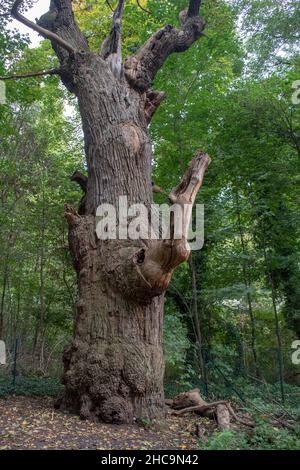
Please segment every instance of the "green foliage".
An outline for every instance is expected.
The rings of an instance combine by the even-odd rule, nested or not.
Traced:
[[[299,25],[300,17],[299,6],[297,0],[284,0],[279,2],[276,0],[254,0],[250,2],[245,0],[232,0],[239,13],[243,28],[243,32],[247,42],[247,50],[250,56],[255,57],[251,64],[255,72],[260,71],[273,70],[275,65],[278,69],[289,67],[295,58],[299,57]]]
[[[75,281],[67,246],[67,226],[64,220],[63,213],[65,203],[76,205],[81,196],[70,180],[70,176],[75,170],[83,167],[83,158],[81,136],[76,133],[77,121],[64,117],[65,97],[56,78],[50,77],[44,79],[12,82],[7,85],[7,104],[0,107],[1,129],[0,169],[1,173],[0,188],[1,202],[0,221],[2,228],[0,239],[1,248],[0,261],[2,303],[0,309],[0,316],[4,317],[5,338],[8,349],[12,349],[17,337],[20,345],[19,357],[20,366],[25,373],[36,369],[54,374],[60,373],[61,368],[57,361],[72,331],[75,293]],[[45,43],[38,50],[26,49],[17,63],[13,64],[13,71],[40,70],[45,62]]]
[[[0,398],[4,398],[10,395],[31,396],[51,396],[56,397],[62,390],[62,386],[58,380],[53,378],[25,377],[17,377],[15,385],[13,385],[12,381],[12,377],[0,377]]]
[[[252,433],[241,432],[239,431],[227,430],[213,434],[211,438],[206,443],[200,442],[200,450],[298,450],[300,446],[300,438],[294,434],[296,433],[283,429],[279,429],[266,424],[261,425],[256,427]]]
[[[188,351],[192,346],[187,337],[187,329],[182,319],[178,314],[173,304],[173,312],[171,308],[167,307],[165,312],[164,331],[164,342],[165,364],[165,386],[167,396],[173,396],[191,387],[192,379],[194,373],[192,367],[187,362],[187,355]]]
[[[177,377],[182,374],[185,366],[185,356],[187,351],[190,346],[189,342],[187,338],[187,331],[182,321],[178,315],[175,310],[175,312],[168,312],[166,315],[164,325],[164,348],[166,360],[166,364],[168,371],[169,376]]]
[[[211,437],[208,442],[200,444],[200,450],[244,450],[249,448],[247,440],[244,434],[240,433],[230,430],[226,430],[221,432],[218,432]]]

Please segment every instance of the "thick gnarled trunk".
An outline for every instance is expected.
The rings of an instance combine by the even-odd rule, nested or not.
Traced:
[[[163,385],[164,367],[162,337],[164,292],[170,281],[174,269],[189,256],[185,232],[180,240],[98,240],[96,233],[96,221],[95,214],[99,205],[110,202],[118,212],[119,196],[126,196],[129,204],[142,203],[149,210],[152,202],[151,163],[152,155],[147,126],[147,97],[130,87],[125,78],[116,80],[107,64],[100,57],[85,53],[73,62],[73,75],[81,113],[84,132],[88,171],[88,179],[83,214],[79,215],[72,208],[67,208],[66,215],[69,225],[70,247],[78,277],[79,296],[73,343],[64,353],[64,376],[65,392],[59,407],[77,412],[84,418],[97,418],[107,422],[122,423],[131,423],[144,418],[163,418],[165,411]],[[207,156],[200,153],[194,160],[179,186],[170,195],[171,202],[183,205],[193,203],[209,161]]]
[[[143,203],[149,206],[152,201],[151,168],[151,144],[149,139],[145,114],[145,96],[130,88],[125,78],[118,80],[114,77],[107,63],[96,54],[85,53],[75,58],[73,65],[73,74],[76,84],[75,92],[78,98],[83,127],[89,179],[88,180],[86,200],[86,214],[95,214],[98,206],[102,203],[109,203],[117,206],[119,196],[126,195],[128,199],[128,204]]]
[[[117,278],[117,271],[109,273],[115,263],[127,262],[117,258],[121,256],[122,248],[116,240],[113,248],[111,241],[96,241],[94,216],[80,217],[69,210],[67,214],[70,225],[70,241],[78,274],[79,296],[73,343],[64,353],[64,376],[65,392],[61,407],[77,412],[84,418],[97,418],[106,422],[123,423],[131,423],[142,418],[156,418],[164,416],[164,404],[163,383],[164,367],[162,343],[163,304],[163,294],[144,303],[119,290],[118,285],[124,281]],[[116,258],[110,263],[112,253]]]
[[[103,241],[97,239],[95,213],[100,203],[111,203],[117,208],[119,196],[127,195],[128,204],[142,203],[149,207],[152,201],[151,168],[151,149],[144,112],[145,100],[135,91],[130,89],[126,81],[117,81],[106,64],[100,57],[86,54],[81,56],[75,73],[77,94],[83,123],[89,177],[85,202],[85,215],[80,216],[69,208],[66,213],[70,229],[70,246],[78,276],[79,296],[73,343],[64,353],[64,375],[65,393],[60,407],[76,411],[84,418],[95,417],[107,422],[131,423],[144,417],[150,419],[164,416],[164,403],[163,382],[164,368],[162,338],[163,308],[163,293],[155,297],[138,295],[136,290],[143,290],[143,286],[139,286],[140,279],[130,278],[130,273],[125,277],[126,265],[142,247],[141,242],[111,240]],[[145,285],[144,289],[148,291],[150,286]]]
[[[111,203],[117,210],[119,196],[127,196],[128,204],[141,203],[149,209],[152,202],[151,163],[151,148],[147,128],[145,109],[145,96],[130,88],[125,80],[116,81],[107,65],[100,57],[80,56],[79,66],[74,72],[76,87],[83,124],[89,176],[85,201],[85,214],[80,216],[72,208],[67,208],[66,215],[70,229],[70,246],[78,276],[79,296],[74,341],[64,356],[64,375],[65,393],[60,406],[75,411],[85,418],[96,417],[107,422],[130,423],[143,418],[160,418],[165,414],[163,385],[164,366],[162,342],[163,306],[163,294],[169,283],[174,269],[189,256],[186,230],[180,240],[98,240],[96,233],[96,209],[102,203]],[[170,195],[170,201],[183,205],[193,203],[210,159],[201,152],[192,162],[188,171],[177,188]]]
[[[100,240],[96,234],[96,211],[101,204],[112,204],[118,210],[119,196],[126,196],[128,205],[142,203],[149,211],[152,201],[151,160],[151,146],[147,127],[154,113],[165,97],[165,93],[152,91],[152,81],[170,54],[185,51],[202,36],[205,23],[199,16],[200,0],[189,0],[187,9],[180,14],[180,28],[168,25],[156,32],[135,55],[122,61],[121,46],[122,17],[126,0],[119,0],[112,19],[112,30],[102,45],[98,54],[91,51],[85,37],[75,21],[71,0],[50,0],[50,12],[43,16],[36,25],[21,14],[22,0],[15,0],[11,13],[16,19],[51,41],[61,67],[47,72],[59,75],[67,89],[77,96],[84,132],[88,177],[75,173],[72,178],[86,191],[78,212],[67,206],[66,215],[69,225],[70,248],[78,278],[78,299],[73,342],[64,354],[64,376],[65,392],[59,403],[59,407],[78,412],[84,418],[96,418],[108,422],[131,423],[142,418],[158,418],[164,415],[163,377],[164,373],[162,333],[164,293],[170,281],[174,269],[189,257],[187,239],[190,211],[183,212],[182,224],[183,228],[182,237],[176,239],[174,235],[174,215],[170,221],[170,239]],[[170,193],[170,201],[183,207],[192,206],[210,160],[206,154],[199,152],[193,160],[179,185]]]

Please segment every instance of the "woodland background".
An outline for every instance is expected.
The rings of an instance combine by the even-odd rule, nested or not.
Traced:
[[[205,204],[205,244],[203,249],[192,253],[191,260],[176,271],[166,297],[165,333],[164,342],[166,361],[165,389],[167,397],[196,386],[207,399],[230,398],[255,414],[259,431],[251,438],[230,431],[213,436],[206,448],[300,448],[300,425],[275,430],[267,424],[269,417],[300,419],[300,365],[292,365],[292,342],[300,338],[300,104],[295,101],[294,81],[300,80],[299,30],[300,10],[297,0],[205,0],[200,15],[207,20],[206,36],[181,57],[171,56],[156,80],[155,89],[167,91],[167,98],[152,121],[151,129],[155,159],[153,181],[168,192],[175,186],[195,151],[202,147],[213,159],[197,202]],[[76,301],[76,281],[68,249],[67,225],[64,219],[64,204],[77,205],[82,195],[70,178],[75,170],[85,171],[81,126],[75,102],[62,87],[55,76],[6,82],[7,103],[0,106],[0,338],[5,340],[8,350],[8,365],[0,370],[0,397],[14,392],[24,394],[55,394],[59,389],[63,348],[70,342]],[[56,61],[48,41],[42,41],[38,47],[30,47],[29,37],[11,28],[5,16],[0,16],[0,76],[55,68]],[[152,14],[138,8],[136,0],[127,2],[124,18],[124,55],[131,54],[161,25],[177,22],[178,14],[186,4],[185,0],[150,0],[139,3]],[[111,10],[105,0],[75,0],[74,5],[78,21],[95,49],[110,30]],[[163,195],[155,195],[156,202],[165,203]]]

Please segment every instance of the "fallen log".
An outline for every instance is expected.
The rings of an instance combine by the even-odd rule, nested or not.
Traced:
[[[230,428],[230,418],[232,418],[239,423],[249,427],[254,427],[253,423],[246,421],[238,416],[233,409],[229,402],[221,400],[209,403],[202,399],[199,389],[194,389],[194,390],[177,395],[173,400],[173,404],[169,405],[173,408],[172,414],[178,416],[191,412],[195,412],[201,416],[210,417],[216,416],[219,427],[223,430]]]
[[[225,430],[230,429],[230,413],[227,406],[223,404],[220,404],[216,406],[216,410],[217,420],[218,426],[221,431]]]

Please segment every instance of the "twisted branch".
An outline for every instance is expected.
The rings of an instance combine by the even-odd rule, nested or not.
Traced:
[[[179,216],[182,227],[179,233],[175,234],[174,211],[170,212],[170,236],[162,240],[157,240],[153,239],[147,240],[146,247],[136,252],[134,261],[137,271],[147,291],[151,288],[151,292],[157,295],[163,292],[168,286],[175,268],[182,263],[187,260],[190,254],[190,249],[187,242],[189,225],[192,214],[192,209],[197,193],[202,185],[205,172],[211,160],[209,156],[203,152],[198,152],[195,158],[191,161],[188,169],[181,182],[172,192],[169,197],[172,203],[181,206],[183,210]]]
[[[213,409],[220,405],[225,405],[228,410],[229,414],[238,422],[246,426],[250,427],[254,427],[253,423],[251,423],[237,416],[230,403],[224,400],[214,402],[201,405],[197,405],[181,409],[181,410],[172,411],[172,415],[180,416],[186,413],[193,412],[197,411],[200,414],[204,413],[205,411]]]
[[[124,65],[125,76],[132,87],[141,92],[145,92],[151,88],[151,85],[158,71],[162,66],[170,54],[183,52],[190,48],[204,33],[205,23],[203,19],[198,16],[201,0],[190,0],[189,8],[180,13],[180,18],[181,27],[178,29],[171,25],[167,25],[153,35],[135,55],[126,59]]]
[[[11,15],[18,21],[35,31],[45,38],[56,42],[60,46],[72,54],[76,52],[74,48],[66,41],[53,32],[46,29],[31,21],[21,14],[19,10],[22,4],[23,0],[16,0],[13,5],[11,11]]]

